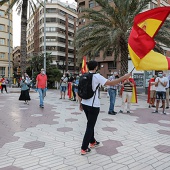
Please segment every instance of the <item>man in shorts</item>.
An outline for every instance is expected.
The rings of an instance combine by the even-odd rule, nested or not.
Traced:
[[[63,99],[61,98],[65,99],[65,95],[68,81],[68,77],[64,76],[66,75],[64,74],[60,81],[60,85],[61,83],[60,88],[60,92],[61,96],[60,99]]]
[[[158,113],[158,109],[160,100],[162,100],[163,111],[162,113],[166,115],[165,111],[165,107],[166,93],[166,89],[167,83],[168,83],[166,78],[164,77],[163,76],[163,72],[161,71],[159,71],[158,76],[155,80],[156,92],[156,110],[153,112],[151,113]]]

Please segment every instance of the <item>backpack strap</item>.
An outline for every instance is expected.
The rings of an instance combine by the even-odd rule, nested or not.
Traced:
[[[93,107],[94,102],[96,94],[96,92],[100,85],[100,83],[99,83],[96,88],[94,92],[94,96],[92,106]]]

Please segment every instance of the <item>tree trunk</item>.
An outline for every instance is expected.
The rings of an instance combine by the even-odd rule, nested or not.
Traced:
[[[121,55],[121,76],[127,73],[128,73],[128,46],[126,40],[122,37],[120,41]]]
[[[26,70],[26,66],[27,50],[27,40],[26,42],[27,34],[26,36],[27,30],[27,14],[28,0],[23,0],[22,8],[21,21],[21,38],[20,45],[21,49],[20,49],[21,65],[21,74],[23,75]]]

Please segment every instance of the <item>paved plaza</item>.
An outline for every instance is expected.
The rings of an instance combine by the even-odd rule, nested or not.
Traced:
[[[60,100],[59,90],[48,90],[45,99],[45,109],[39,108],[39,102],[38,93],[36,93],[32,90],[30,94],[31,98],[30,104],[26,105],[22,102],[18,100],[20,93],[20,89],[9,89],[10,93],[0,93],[0,170],[170,170],[170,110],[166,110],[167,115],[161,114],[161,108],[159,114],[150,113],[155,110],[148,107],[146,95],[142,94],[138,95],[138,104],[132,104],[132,114],[126,114],[108,115],[109,101],[106,92],[101,92],[101,109],[95,129],[95,136],[97,140],[101,142],[100,146],[94,149],[88,154],[84,156],[80,155],[80,149],[86,125],[86,121],[85,114],[79,110],[79,104],[73,101],[68,100],[68,97]],[[117,96],[115,111],[119,111],[121,108],[121,98]]]

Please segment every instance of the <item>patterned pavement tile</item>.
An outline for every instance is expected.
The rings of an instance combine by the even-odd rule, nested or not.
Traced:
[[[39,108],[39,99],[37,93],[30,93],[31,97],[30,105],[24,105],[23,102],[18,101],[19,93],[0,94],[0,122],[0,169],[21,170],[19,169],[30,170],[48,170],[87,169],[92,170],[99,169],[115,170],[117,169],[122,170],[145,170],[149,169],[158,170],[169,170],[170,164],[170,147],[169,143],[170,139],[170,117],[169,110],[167,110],[167,115],[157,114],[152,114],[153,108],[148,109],[148,105],[146,102],[146,95],[139,95],[138,98],[139,103],[131,106],[132,114],[126,114],[108,115],[109,99],[106,92],[101,92],[101,109],[94,132],[96,140],[101,142],[101,145],[92,150],[89,154],[82,156],[80,154],[81,146],[87,122],[84,112],[79,111],[79,103],[68,100],[59,100],[60,96],[59,91],[48,90],[47,95],[45,98],[45,108],[43,109]],[[121,99],[117,95],[115,111],[121,110]],[[13,89],[14,92],[16,90],[20,91],[20,89]]]

